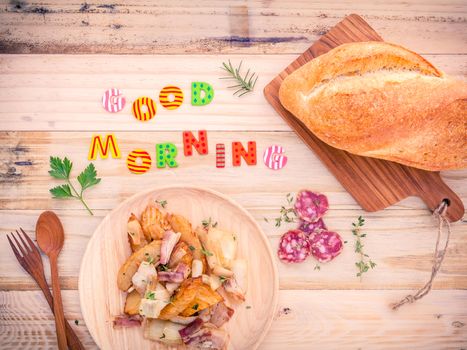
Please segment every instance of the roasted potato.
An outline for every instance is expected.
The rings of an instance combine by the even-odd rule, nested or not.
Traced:
[[[124,312],[129,315],[138,315],[139,313],[139,309],[142,297],[141,296],[136,290],[131,291],[133,292],[127,294],[126,300],[125,303]]]
[[[211,287],[206,284],[202,283],[198,288],[196,298],[182,311],[181,316],[191,316],[197,312],[223,301],[223,299],[221,295],[215,291],[211,289]]]
[[[121,267],[118,273],[117,278],[117,284],[119,288],[123,291],[127,291],[132,284],[132,278],[138,269],[139,265],[143,261],[151,258],[157,261],[160,258],[161,242],[160,240],[155,240],[140,249],[132,254]]]
[[[175,316],[179,315],[182,311],[186,309],[195,299],[198,292],[198,288],[203,284],[201,278],[189,278],[184,281],[181,285],[177,292],[173,297],[171,303],[166,306],[160,313],[159,318],[163,320],[168,320]]]
[[[132,213],[128,221],[127,228],[128,239],[132,250],[134,252],[145,246],[148,242],[145,237],[140,223],[136,216]]]
[[[172,229],[168,221],[167,222],[166,214],[162,213],[155,205],[149,204],[142,213],[141,218],[141,223],[142,229],[147,241],[156,240],[162,240],[165,231]]]
[[[199,239],[194,231],[193,231],[191,223],[184,217],[180,215],[173,214],[168,216],[168,219],[172,228],[176,232],[180,232],[181,236],[180,240],[185,242],[192,247],[193,257],[196,259],[202,260],[205,264],[205,258],[202,252],[202,247]]]

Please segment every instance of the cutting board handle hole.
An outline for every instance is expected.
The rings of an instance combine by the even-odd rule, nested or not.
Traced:
[[[441,201],[443,202],[449,207],[451,203],[450,199],[446,198],[445,198]]]

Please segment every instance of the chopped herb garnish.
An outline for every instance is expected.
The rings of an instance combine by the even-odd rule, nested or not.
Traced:
[[[198,310],[199,304],[198,303],[194,305],[192,307],[193,310]]]
[[[195,247],[191,245],[190,244],[189,249],[192,251],[196,250],[195,249]]]
[[[368,272],[370,268],[372,269],[376,267],[376,263],[373,262],[369,257],[369,255],[364,253],[363,250],[364,246],[362,242],[362,238],[366,237],[366,234],[361,234],[361,228],[365,225],[365,220],[360,215],[357,222],[352,223],[353,228],[351,233],[356,237],[355,248],[355,253],[359,254],[360,260],[357,262],[355,264],[358,270],[358,272],[356,275],[361,281],[363,273]]]
[[[154,201],[158,204],[163,208],[165,208],[168,202],[166,201],[168,200],[156,200]]]
[[[213,253],[205,249],[204,248],[203,246],[201,250],[201,251],[204,255],[209,256],[213,256]]]
[[[151,291],[149,292],[147,292],[145,296],[146,299],[155,300],[155,293]]]
[[[210,216],[209,219],[206,220],[206,219],[202,221],[202,224],[205,229],[209,229],[211,227],[215,227],[213,228],[217,227],[218,223],[216,222],[212,222],[212,218]]]
[[[265,217],[263,217],[264,221],[268,223],[269,223],[269,220]]]
[[[163,264],[161,264],[158,266],[161,271],[165,271],[169,270],[169,268],[166,263],[165,265]]]
[[[79,320],[74,320],[75,325],[78,325],[79,324]]]
[[[321,268],[319,264],[316,264],[314,268],[314,270],[316,270],[320,271],[320,267]]]
[[[164,332],[162,335],[162,336],[159,337],[159,339],[164,339],[166,336]]]
[[[251,306],[247,305],[246,308],[247,309],[251,309]]]
[[[149,256],[148,258],[147,256],[147,262],[150,264],[154,264],[155,263],[155,259],[153,257]]]
[[[221,283],[224,283],[227,279],[227,277],[221,276],[220,275],[219,279]]]

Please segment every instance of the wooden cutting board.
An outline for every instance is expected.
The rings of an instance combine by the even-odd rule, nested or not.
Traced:
[[[315,153],[319,156],[322,161],[360,205],[367,211],[378,211],[394,204],[409,196],[419,196],[431,210],[435,209],[443,199],[447,199],[450,204],[447,213],[449,219],[454,222],[462,218],[464,211],[463,203],[459,198],[441,179],[439,172],[429,172],[388,161],[354,155],[332,147],[321,141],[298,120],[281,105],[278,95],[280,85],[287,76],[300,67],[314,58],[344,43],[363,41],[384,41],[359,15],[351,14],[339,23],[317,41],[265,87],[264,91],[265,97],[290,126]]]

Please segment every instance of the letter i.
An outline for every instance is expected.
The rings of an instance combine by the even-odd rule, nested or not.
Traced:
[[[225,168],[225,145],[220,143],[221,144],[216,144],[216,167],[219,168]]]

